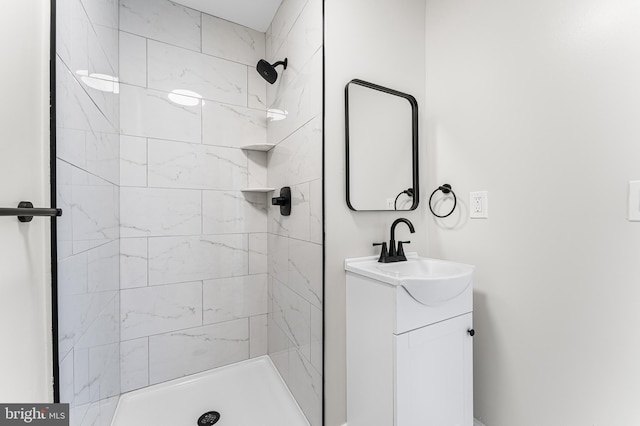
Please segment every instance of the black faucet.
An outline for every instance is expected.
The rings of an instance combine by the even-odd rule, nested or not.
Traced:
[[[382,250],[378,262],[387,263],[403,261],[407,261],[404,251],[403,244],[407,244],[411,241],[399,241],[396,249],[395,232],[395,227],[400,223],[406,223],[411,233],[416,233],[413,225],[407,218],[397,218],[391,226],[389,248],[387,253],[386,243],[374,243],[373,246],[382,245]]]

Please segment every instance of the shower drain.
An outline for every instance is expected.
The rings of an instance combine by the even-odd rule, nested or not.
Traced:
[[[219,421],[220,417],[220,413],[216,411],[210,411],[205,413],[200,416],[197,422],[198,426],[210,426],[215,424]]]

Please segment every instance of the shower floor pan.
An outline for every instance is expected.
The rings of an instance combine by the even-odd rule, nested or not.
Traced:
[[[135,426],[142,425],[165,426],[198,426],[198,419],[205,413],[216,410],[221,416],[214,426],[309,426],[308,422],[268,356],[263,356],[178,379],[173,380],[121,395],[111,426]]]

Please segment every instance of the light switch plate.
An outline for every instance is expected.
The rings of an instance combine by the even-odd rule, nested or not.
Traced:
[[[488,218],[488,191],[478,191],[476,192],[471,192],[470,195],[469,206],[470,218],[480,218],[484,219]]]
[[[629,181],[628,206],[628,221],[640,221],[640,181]]]
[[[387,209],[395,210],[394,209],[394,201],[396,201],[392,198],[387,198],[386,201]]]

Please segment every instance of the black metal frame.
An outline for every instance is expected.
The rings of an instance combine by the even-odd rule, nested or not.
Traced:
[[[416,99],[412,95],[362,80],[358,79],[354,79],[345,84],[345,136],[346,162],[345,166],[346,180],[346,203],[351,210],[358,211],[390,211],[388,210],[359,210],[353,207],[350,200],[350,186],[349,173],[350,169],[349,164],[350,158],[349,143],[350,145],[349,134],[349,93],[348,89],[350,84],[354,84],[396,96],[404,98],[410,103],[412,111],[412,152],[413,156],[412,160],[413,194],[413,204],[408,210],[415,210],[419,204],[419,160],[418,149],[419,145],[418,130],[418,105]]]
[[[56,147],[56,54],[56,0],[50,0],[50,56],[49,60],[50,74],[50,200],[52,206],[57,206],[56,158],[57,156]],[[51,220],[50,233],[51,231],[51,282],[52,348],[53,390],[54,402],[59,404],[60,400],[59,346],[58,341],[59,337],[58,318],[58,279],[57,256],[57,221],[55,215]]]
[[[325,188],[325,135],[326,87],[325,46],[325,4],[326,0],[322,0],[322,5],[322,99],[322,108],[321,112],[323,129],[322,134],[322,177],[321,181],[322,205],[322,302],[322,375],[321,379],[322,387],[322,394],[321,398],[322,402],[321,412],[322,416],[322,425],[326,425],[326,395],[325,391],[326,387],[326,335],[326,277],[326,240],[325,233],[326,229],[325,219],[326,215]]]

